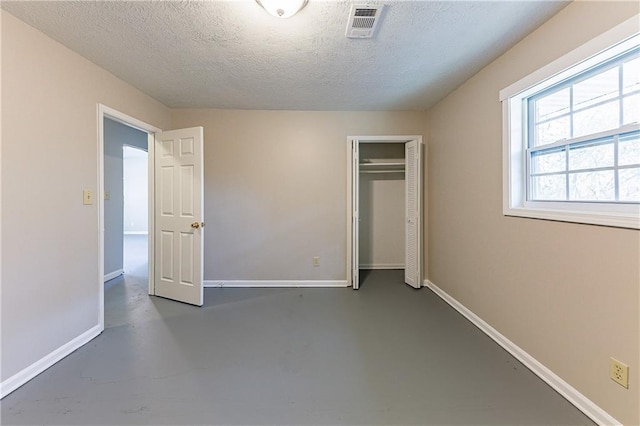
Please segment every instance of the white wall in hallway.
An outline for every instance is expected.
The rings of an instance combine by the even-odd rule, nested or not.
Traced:
[[[124,146],[123,155],[123,160],[124,168],[123,172],[124,190],[124,234],[143,234],[148,232],[148,155],[146,151],[132,147]]]
[[[109,192],[109,198],[104,200],[104,225],[105,229],[104,240],[105,249],[104,270],[106,275],[123,269],[123,244],[124,222],[124,163],[123,150],[126,145],[138,147],[142,149],[147,149],[148,137],[146,133],[110,119],[105,119],[104,126],[104,179],[105,193]],[[145,215],[147,215],[146,197],[144,201]]]

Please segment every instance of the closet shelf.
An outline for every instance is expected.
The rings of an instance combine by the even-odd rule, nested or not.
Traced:
[[[373,160],[365,160],[360,163],[360,167],[361,171],[366,173],[381,172],[400,172],[404,171],[405,167],[405,163],[404,159],[377,159]]]

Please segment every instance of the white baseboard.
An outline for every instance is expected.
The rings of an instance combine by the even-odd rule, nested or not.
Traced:
[[[124,235],[148,235],[148,231],[126,231],[125,230]]]
[[[104,275],[104,282],[106,282],[115,278],[119,276],[124,274],[124,270],[122,269],[118,269],[118,270],[108,273]]]
[[[359,269],[368,270],[386,270],[405,269],[405,265],[403,264],[361,264],[360,266],[359,264]]]
[[[70,341],[47,355],[4,381],[0,383],[0,400],[41,373],[59,361],[64,358],[96,337],[101,333],[101,325],[97,325]]]
[[[577,408],[599,425],[608,426],[621,425],[621,423],[545,366],[521,348],[507,338],[447,293],[428,280],[425,280],[423,285],[429,288],[437,295],[450,305],[482,331],[544,381]]]
[[[206,287],[225,287],[248,288],[254,287],[283,288],[301,288],[306,287],[310,288],[317,287],[347,287],[348,285],[347,280],[337,280],[333,281],[325,280],[230,280],[226,281],[216,280],[204,280],[203,285]]]

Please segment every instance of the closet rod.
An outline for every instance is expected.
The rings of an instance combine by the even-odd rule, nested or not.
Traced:
[[[400,169],[398,170],[360,170],[360,173],[376,173],[374,174],[383,173],[405,173],[405,171],[404,169]]]
[[[359,163],[361,167],[369,167],[373,168],[376,167],[391,167],[398,166],[402,167],[406,166],[404,161],[400,162],[396,161],[390,162],[381,162],[383,161],[375,162],[365,162],[367,161]]]

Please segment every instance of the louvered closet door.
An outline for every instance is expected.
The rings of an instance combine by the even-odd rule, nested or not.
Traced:
[[[406,200],[405,245],[406,243],[405,258],[405,282],[415,288],[420,288],[421,282],[420,241],[421,243],[420,231],[421,186],[420,182],[421,176],[421,161],[420,144],[416,141],[412,141],[405,144],[405,149],[406,173],[405,180],[406,190],[405,192]]]
[[[155,295],[199,306],[203,305],[203,131],[202,127],[190,128],[156,133],[155,170],[155,180],[156,184],[155,197]]]
[[[354,290],[359,289],[359,226],[360,222],[359,217],[359,162],[359,140],[352,140],[352,251],[351,255],[352,259],[352,272],[351,270],[352,285]]]

